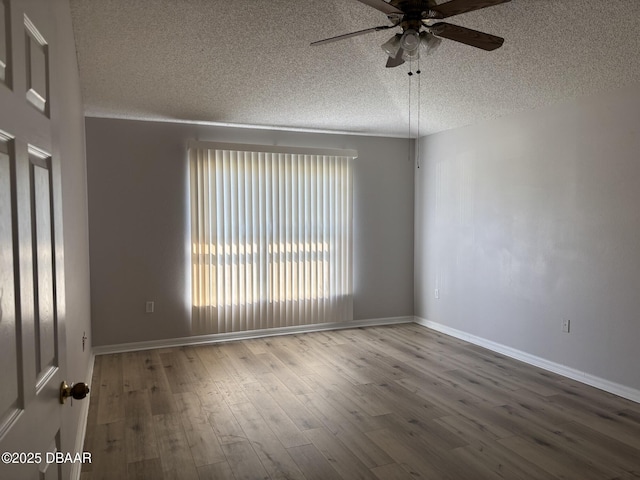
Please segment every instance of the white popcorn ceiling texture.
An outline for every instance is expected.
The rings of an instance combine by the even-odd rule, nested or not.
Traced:
[[[406,137],[409,133],[409,80],[407,64],[394,69],[385,69],[386,56],[380,47],[396,30],[382,31],[310,48],[310,42],[362,29],[389,23],[384,14],[355,0],[71,0],[82,87],[87,116],[161,120],[194,121]],[[640,0],[513,0],[508,3],[449,18],[449,22],[504,37],[505,46],[491,53],[444,39],[436,54],[420,60],[420,135],[463,126],[513,112],[522,111],[640,83]],[[412,136],[417,136],[418,76],[412,76]]]

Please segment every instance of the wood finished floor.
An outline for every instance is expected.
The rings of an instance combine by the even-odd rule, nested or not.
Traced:
[[[204,346],[176,348],[98,356],[95,363],[85,447],[94,461],[83,466],[81,480],[114,479],[217,479],[305,479],[309,480],[354,479],[446,479],[450,480],[523,479],[627,480],[640,478],[640,405],[413,324],[304,334]]]

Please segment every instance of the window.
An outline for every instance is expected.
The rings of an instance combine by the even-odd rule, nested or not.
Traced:
[[[357,155],[355,151],[328,151],[192,142],[189,150],[191,178],[192,298],[192,329],[195,334],[218,333],[352,320],[352,211],[351,160]]]

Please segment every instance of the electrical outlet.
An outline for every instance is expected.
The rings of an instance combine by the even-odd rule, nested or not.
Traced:
[[[434,291],[434,295],[436,299],[439,299],[439,290],[437,287]]]
[[[562,322],[562,332],[565,333],[570,333],[570,320],[568,319],[563,319]]]
[[[146,313],[154,313],[154,301],[147,301],[146,304],[146,310],[145,308]]]

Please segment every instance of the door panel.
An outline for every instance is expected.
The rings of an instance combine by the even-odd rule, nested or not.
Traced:
[[[27,87],[26,97],[31,104],[43,113],[48,114],[48,93],[49,89],[48,60],[48,46],[47,41],[34,24],[26,14],[24,18],[24,23],[26,47],[26,56],[25,60]]]
[[[60,386],[64,378],[64,316],[64,286],[61,197],[61,178],[60,159],[51,153],[59,150],[54,143],[53,128],[49,115],[57,102],[50,83],[50,54],[55,51],[53,16],[50,0],[0,0],[0,11],[4,12],[5,19],[3,32],[9,32],[0,48],[0,63],[4,57],[12,81],[0,81],[0,357],[1,361],[0,378],[0,452],[37,453],[41,461],[0,464],[0,478],[23,479],[59,479],[69,467],[47,462],[47,452],[69,452],[72,446],[60,445],[62,408],[71,407],[59,403]]]
[[[55,462],[46,462],[40,463],[39,474],[39,480],[62,480],[62,475],[61,468],[60,464],[56,464]],[[58,431],[55,438],[52,442],[44,455],[46,460],[47,454],[51,455],[55,455],[55,453],[60,451],[60,435]]]
[[[19,342],[17,331],[15,305],[15,291],[16,287],[14,275],[14,227],[12,219],[12,213],[14,205],[12,197],[13,185],[11,173],[13,169],[14,159],[11,149],[11,141],[9,136],[0,131],[0,366],[0,383],[3,387],[0,391],[0,437],[5,429],[18,412],[19,394],[18,373],[20,369],[17,355]]]
[[[10,35],[9,24],[10,26],[7,0],[0,0],[0,83],[8,84],[9,73],[10,69],[9,61],[10,59],[8,46]]]
[[[50,165],[51,159],[44,154],[31,148],[29,153],[30,161],[32,235],[34,267],[35,307],[35,340],[36,372],[38,382],[47,377],[51,370],[57,367],[56,351],[57,339],[57,328],[55,292],[55,274],[53,242],[52,234],[53,230],[53,213],[51,201],[51,174]]]

